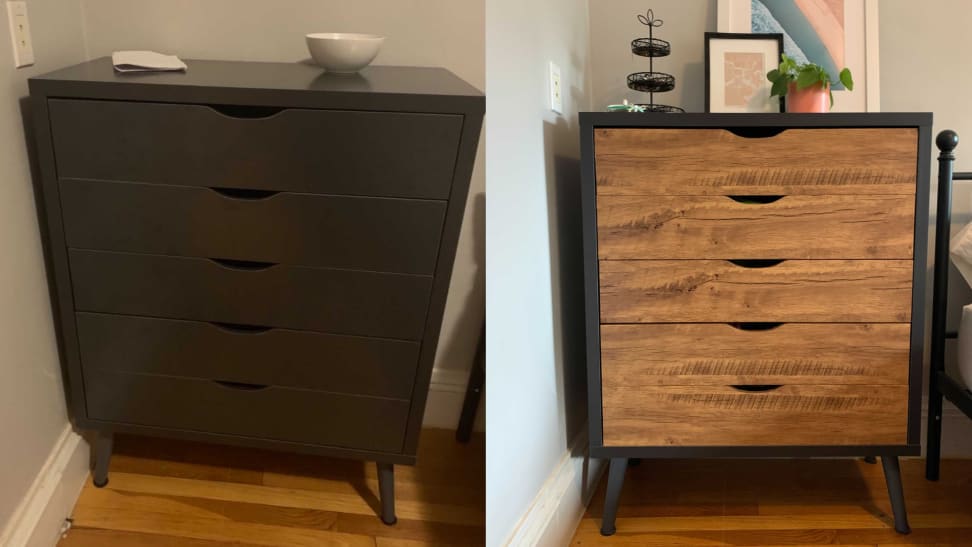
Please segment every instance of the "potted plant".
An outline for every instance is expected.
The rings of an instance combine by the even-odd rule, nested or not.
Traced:
[[[783,53],[779,67],[767,73],[768,80],[772,82],[771,96],[787,97],[786,106],[788,112],[828,112],[833,105],[833,94],[831,88],[832,79],[829,73],[820,66],[813,63],[800,64]],[[840,82],[849,90],[853,90],[853,79],[849,68],[844,68],[839,75]]]

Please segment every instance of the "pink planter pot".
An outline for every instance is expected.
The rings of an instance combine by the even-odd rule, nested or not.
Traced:
[[[827,113],[830,109],[829,88],[819,84],[802,89],[797,89],[796,83],[790,83],[788,91],[785,99],[787,112],[800,113]]]

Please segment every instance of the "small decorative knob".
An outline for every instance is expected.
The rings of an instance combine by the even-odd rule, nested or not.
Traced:
[[[956,132],[952,130],[943,130],[938,135],[936,139],[936,145],[942,152],[949,153],[953,151],[957,146],[959,142],[959,138]]]

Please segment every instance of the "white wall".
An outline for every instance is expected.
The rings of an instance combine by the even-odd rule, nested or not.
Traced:
[[[648,103],[648,94],[627,89],[626,78],[628,74],[648,70],[648,59],[631,54],[630,42],[635,38],[648,36],[648,28],[638,21],[637,15],[646,13],[650,6],[655,17],[664,21],[663,25],[654,29],[654,36],[671,42],[671,56],[655,59],[655,70],[672,74],[677,84],[673,91],[655,95],[655,102],[682,107],[688,112],[702,112],[704,108],[704,32],[716,30],[716,0],[655,0],[649,3],[639,0],[592,0],[590,4],[591,45],[593,105],[595,110],[604,110],[605,105],[621,103],[625,98],[634,103]]]
[[[28,5],[37,64],[31,68],[14,69],[5,9],[0,16],[0,165],[0,248],[5,256],[0,261],[0,435],[4,440],[0,455],[0,532],[12,516],[68,423],[63,396],[60,370],[24,132],[21,100],[27,96],[26,79],[30,76],[82,61],[84,54],[79,1],[29,0]]]
[[[244,0],[82,0],[88,58],[97,58],[122,49],[149,49],[178,55],[184,58],[290,62],[309,58],[303,36],[312,32],[365,32],[383,34],[388,38],[374,63],[380,65],[443,66],[479,89],[485,88],[484,0],[290,0],[283,2]],[[484,307],[485,174],[482,161],[484,144],[482,139],[473,177],[440,339],[433,382],[453,384],[446,404],[432,396],[426,421],[452,428],[482,326]]]
[[[588,5],[586,0],[488,0],[486,11],[488,213],[487,217],[487,426],[487,546],[499,545],[506,541],[586,421],[582,308],[580,304],[582,266],[577,191],[579,187],[579,135],[576,112],[590,110]],[[565,103],[562,117],[548,109],[548,60],[561,66]]]

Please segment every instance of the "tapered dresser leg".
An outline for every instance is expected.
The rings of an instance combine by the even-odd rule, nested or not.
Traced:
[[[113,434],[106,432],[99,432],[96,437],[94,454],[95,460],[93,475],[93,482],[94,486],[101,488],[107,485],[108,481],[108,472],[110,460],[112,454],[113,440]]]
[[[894,524],[896,532],[903,534],[909,534],[911,530],[908,522],[900,473],[898,458],[895,456],[882,456],[881,458],[894,518]]]
[[[394,483],[394,469],[393,464],[377,462],[381,510],[381,519],[384,524],[388,525],[392,525],[396,524],[397,520],[395,513]]]
[[[604,536],[612,536],[616,531],[615,521],[621,493],[625,472],[628,466],[628,458],[611,458],[610,463],[608,481],[602,518],[601,534]]]

